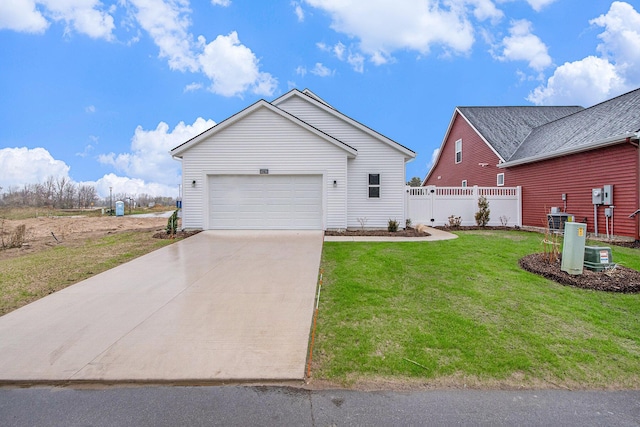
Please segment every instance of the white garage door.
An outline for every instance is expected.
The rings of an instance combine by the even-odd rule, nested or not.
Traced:
[[[322,229],[322,175],[215,175],[209,177],[209,229]]]

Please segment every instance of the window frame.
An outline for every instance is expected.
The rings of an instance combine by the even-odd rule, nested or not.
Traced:
[[[465,180],[462,180],[461,187],[466,188],[468,186],[468,182],[465,178]]]
[[[458,164],[462,162],[462,138],[459,139],[454,142],[454,148],[455,154],[454,156],[455,164]]]
[[[505,178],[504,173],[499,173],[498,172],[496,180],[497,178],[496,185],[499,186],[504,186],[505,184]]]
[[[368,173],[368,199],[380,199],[381,176],[380,173]],[[372,183],[372,178],[375,178],[374,183]],[[371,193],[373,189],[373,194]]]

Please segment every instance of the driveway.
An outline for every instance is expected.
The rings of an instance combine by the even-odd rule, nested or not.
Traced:
[[[322,231],[206,231],[105,272],[37,301],[0,318],[0,382],[23,381],[187,381],[258,380],[303,379],[323,238]]]

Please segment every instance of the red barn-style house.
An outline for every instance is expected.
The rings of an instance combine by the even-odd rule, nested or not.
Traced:
[[[543,226],[552,207],[575,216],[576,221],[587,223],[587,231],[594,232],[597,225],[599,234],[605,234],[605,225],[613,227],[612,234],[640,239],[639,215],[629,218],[640,206],[640,88],[586,109],[578,106],[543,107],[459,107],[455,110],[435,163],[423,181],[423,185],[450,186],[522,186],[522,222],[528,226]],[[594,205],[593,189],[607,190],[607,194]],[[614,215],[607,220],[605,214]]]

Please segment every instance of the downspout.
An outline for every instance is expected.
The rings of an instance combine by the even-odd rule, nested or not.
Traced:
[[[635,147],[638,153],[636,168],[636,182],[638,186],[636,196],[636,206],[640,208],[640,145],[637,139],[635,141],[628,137],[625,141]],[[636,241],[640,240],[640,215],[636,215],[635,234],[635,239]]]
[[[637,141],[631,143],[631,139],[629,138],[631,144],[635,146],[638,153],[638,158],[636,168],[636,181],[638,185],[638,190],[636,194],[636,206],[640,207],[640,146]],[[636,220],[636,232],[635,239],[636,241],[640,240],[640,216]]]

